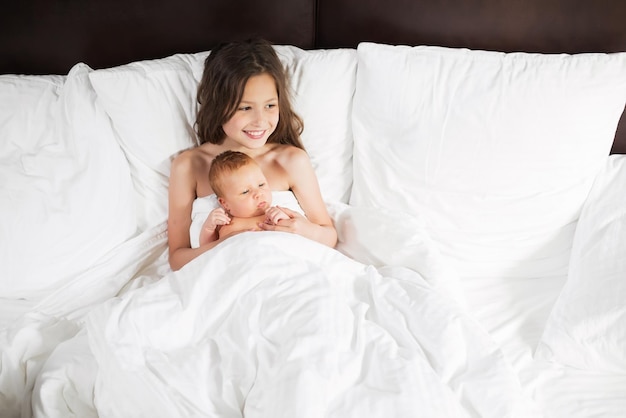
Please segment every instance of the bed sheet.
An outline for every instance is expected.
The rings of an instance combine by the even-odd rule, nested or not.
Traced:
[[[96,379],[97,365],[88,345],[86,333],[82,329],[75,336],[60,343],[47,359],[34,384],[33,395],[31,404],[33,417],[50,418],[65,418],[69,417],[92,418],[99,418],[94,403],[94,383]]]
[[[626,410],[626,376],[615,374],[586,371],[532,358],[543,333],[546,322],[566,280],[563,276],[531,278],[465,278],[462,282],[470,312],[489,333],[501,348],[504,355],[518,374],[526,398],[532,400],[531,410],[545,418],[623,418]]]
[[[246,232],[230,238],[180,270],[150,285],[132,291],[93,310],[87,322],[89,346],[99,368],[93,392],[99,416],[124,416],[139,409],[147,416],[308,416],[410,416],[418,409],[425,416],[511,417],[522,401],[518,378],[489,336],[450,299],[435,291],[414,271],[397,267],[376,268],[354,261],[335,250],[296,235],[272,232]]]
[[[552,306],[564,281],[562,277],[508,280],[482,279],[476,278],[464,282],[470,312],[502,348],[502,352],[519,376],[527,403],[523,417],[567,418],[574,417],[621,417],[626,409],[626,376],[594,373],[561,366],[549,362],[533,360],[532,355]],[[65,417],[73,411],[80,411],[82,417],[98,417],[94,401],[94,384],[96,377],[97,363],[90,349],[87,335],[83,332],[61,345],[46,364],[38,382],[33,400],[33,412],[35,417]],[[158,275],[147,275],[133,285],[134,289],[143,284],[156,281]]]
[[[289,258],[297,259],[318,284],[326,281],[312,273],[321,265],[336,272],[332,281],[343,285],[344,300],[353,303],[351,315],[359,321],[320,308],[302,319],[302,314],[291,315],[287,308],[277,316],[308,323],[344,324],[344,334],[351,335],[361,351],[351,353],[354,347],[343,345],[343,352],[353,354],[353,360],[346,359],[345,368],[352,369],[353,383],[343,380],[344,392],[352,395],[335,395],[352,414],[365,407],[369,417],[379,411],[385,416],[396,408],[397,416],[404,416],[399,409],[410,399],[410,409],[419,409],[426,414],[431,404],[448,404],[446,411],[431,411],[434,416],[457,415],[453,408],[462,409],[461,416],[506,416],[514,411],[520,417],[540,416],[522,395],[517,375],[493,340],[478,323],[464,314],[466,307],[459,295],[455,273],[450,270],[419,222],[410,222],[401,214],[335,204],[330,206],[340,237],[339,249],[362,262],[354,261],[341,253],[296,236],[282,236],[284,245],[271,241],[266,245],[230,240],[211,251],[221,251],[213,258],[224,260],[244,259],[244,264],[273,262],[272,268],[258,270],[272,275],[284,274]],[[58,346],[41,371],[33,395],[33,413],[35,417],[64,417],[71,411],[80,411],[85,416],[111,416],[127,413],[130,408],[153,407],[167,414],[181,413],[167,408],[187,407],[205,396],[183,396],[179,393],[165,405],[149,403],[150,396],[136,392],[134,388],[148,388],[167,392],[172,386],[162,379],[172,370],[165,361],[149,371],[141,367],[129,376],[115,363],[140,360],[141,356],[128,356],[129,352],[141,353],[142,337],[147,339],[148,353],[159,352],[151,346],[154,336],[162,333],[164,344],[171,340],[184,341],[178,333],[190,324],[197,324],[198,316],[182,317],[182,311],[178,313],[179,321],[173,326],[168,315],[175,313],[177,304],[188,304],[193,297],[210,297],[215,288],[217,297],[229,295],[220,278],[242,276],[241,284],[248,280],[262,280],[258,274],[204,274],[203,281],[213,280],[213,288],[199,279],[199,274],[183,273],[188,270],[202,270],[203,263],[196,262],[178,274],[198,291],[181,293],[180,284],[169,290],[175,280],[172,276],[160,280],[165,270],[157,268],[142,274],[122,290],[120,301],[112,301],[96,311],[90,321],[92,331],[90,338],[83,332]],[[401,247],[402,251],[387,252],[381,233]],[[174,334],[166,333],[158,320],[164,316]],[[115,311],[128,322],[123,326],[111,320]],[[362,283],[362,293],[354,293],[347,283]],[[320,302],[304,290],[297,298]],[[132,315],[143,323],[139,327],[127,324]],[[167,290],[155,300],[145,295],[153,295],[159,288]],[[390,390],[389,380],[408,387]],[[127,297],[136,304],[123,308],[119,307]],[[475,400],[475,390],[485,394],[489,399]],[[133,382],[133,378],[144,380],[129,387],[119,382]],[[326,327],[325,336],[335,337],[340,330],[330,331]],[[141,330],[134,340],[125,340],[134,330]],[[406,268],[386,267],[393,265],[411,266],[418,274]],[[329,307],[347,306],[326,301],[324,306]],[[223,395],[224,391],[208,389],[204,392]],[[205,301],[196,306],[211,306],[215,301]],[[326,341],[330,353],[336,353],[339,347],[329,347]],[[112,394],[111,390],[121,390],[122,397]],[[388,406],[378,392],[387,394]],[[259,299],[272,299],[271,291]],[[111,405],[121,407],[121,411],[111,411]],[[145,360],[145,366],[154,367],[150,360]],[[360,372],[364,381],[356,385]],[[181,406],[180,398],[186,399],[187,405]],[[302,284],[297,282],[293,289],[301,289]],[[361,324],[370,324],[370,328],[362,329]],[[479,357],[487,361],[480,365]],[[361,276],[350,274],[359,271]],[[387,362],[380,361],[381,354]]]
[[[22,315],[30,310],[36,305],[36,301],[21,299],[0,298],[0,329],[4,329]]]
[[[531,364],[535,348],[540,339],[551,310],[566,280],[565,276],[550,276],[533,278],[511,277],[464,277],[461,282],[467,302],[470,314],[477,319],[502,348],[504,355],[519,373]]]
[[[385,257],[381,260],[370,259],[379,266],[365,282],[374,279],[393,282],[408,274],[411,282],[425,293],[410,297],[420,305],[431,306],[438,305],[442,313],[448,310],[442,306],[454,306],[457,312],[468,312],[477,326],[471,334],[476,337],[475,331],[491,340],[496,350],[501,352],[506,364],[513,372],[520,385],[524,403],[517,412],[517,416],[526,418],[535,417],[555,418],[568,417],[621,417],[625,409],[626,397],[626,378],[620,376],[588,373],[550,363],[533,360],[533,354],[551,310],[565,281],[563,276],[528,278],[488,278],[466,277],[458,284],[463,290],[465,303],[463,307],[452,298],[453,294],[446,295],[447,286],[429,286],[422,276],[411,273],[406,269],[399,269],[392,267],[381,267],[385,262],[403,264],[410,258],[415,269],[423,271],[437,284],[436,275],[451,272],[439,265],[446,262],[431,249],[425,250],[431,243],[424,241],[419,249],[415,239],[419,235],[415,230],[410,234],[412,241],[413,252],[392,254],[377,253]],[[33,412],[35,417],[66,417],[69,411],[80,411],[84,417],[97,416],[96,405],[120,405],[119,399],[112,395],[97,389],[116,386],[124,372],[116,371],[109,362],[112,358],[104,353],[94,354],[87,334],[81,331],[75,337],[61,345],[46,364],[38,380],[33,401]],[[163,292],[163,299],[153,300],[148,311],[128,304],[128,310],[110,305],[104,309],[108,314],[92,320],[101,329],[105,329],[102,325],[106,323],[109,330],[128,336],[129,328],[143,329],[126,347],[123,339],[115,337],[116,344],[108,348],[110,354],[117,349],[122,351],[122,361],[138,361],[142,364],[141,356],[133,358],[125,355],[135,346],[135,353],[141,338],[153,339],[155,335],[162,334],[164,344],[171,344],[172,335],[176,336],[175,341],[183,341],[178,334],[169,334],[163,330],[168,328],[150,316],[149,310],[161,310],[167,315],[175,304],[168,304],[177,292]],[[128,284],[122,293],[137,303],[142,301],[141,292],[155,292],[141,289],[145,287],[172,286],[172,277],[159,284],[165,270],[155,269],[144,273]],[[344,211],[332,209],[341,237],[345,238],[356,231],[346,231],[347,227],[361,229],[359,225],[370,222],[373,213],[359,209],[342,207]],[[224,260],[245,257],[251,263],[258,259],[260,264],[272,258],[255,252],[265,246],[257,245],[258,249],[253,249],[247,244],[236,250],[235,242],[231,242],[229,250],[220,255]],[[121,318],[129,319],[129,312],[140,315],[142,327],[119,327],[118,322],[106,321],[116,309]],[[341,242],[338,247],[363,259],[371,258],[372,254],[354,242]],[[155,379],[150,384],[164,385],[165,381],[160,381],[172,368],[158,369],[166,366],[159,362],[158,367],[138,379]],[[416,325],[416,329],[422,328],[425,336],[439,325],[436,315],[421,313],[425,316]],[[279,251],[268,251],[274,255],[288,248],[292,254],[300,252],[312,257],[320,251],[309,249],[302,251],[301,246],[288,243]],[[193,292],[187,289],[185,297],[178,293],[181,298],[177,303],[187,304],[199,294],[206,296],[207,292]],[[328,313],[321,308],[307,317],[313,322],[328,318]],[[194,274],[180,273],[183,279],[190,279],[188,285],[198,290],[198,286],[212,287],[206,283],[194,283]],[[444,359],[438,358],[451,370],[459,365],[459,358],[452,357]],[[375,313],[383,306],[398,308],[392,303],[375,303],[366,312]],[[359,235],[350,238],[367,242],[369,249],[375,248],[371,242],[374,237]],[[440,294],[436,298],[439,302],[421,304],[431,292]],[[356,267],[363,268],[361,263],[347,261],[349,268],[340,270],[345,274]],[[180,321],[175,328],[171,322],[168,326],[177,333],[192,316]],[[177,393],[171,407],[181,407],[180,399],[186,388]],[[96,371],[103,368],[103,359],[107,362],[104,369],[111,373],[108,377],[97,376]],[[96,345],[100,347],[115,334],[101,335],[97,338],[104,338]],[[396,242],[409,243],[402,239],[398,228],[398,234],[391,237]],[[223,285],[217,279],[206,276],[202,280],[212,280],[215,286]],[[150,397],[135,393],[139,398],[138,406]],[[401,322],[403,326],[412,322],[406,315]],[[377,292],[388,285],[369,287]],[[249,275],[249,280],[261,280],[259,276]],[[365,404],[372,405],[375,398],[369,397]],[[383,278],[377,277],[376,271],[386,273]],[[361,370],[371,370],[371,363],[364,366]],[[193,269],[201,271],[201,263],[197,263]],[[211,306],[205,299],[204,304],[199,303],[195,306]],[[109,416],[104,408],[100,416]],[[173,389],[168,383],[166,392]],[[456,343],[467,344],[468,339]],[[146,361],[143,366],[147,367],[152,364]],[[359,328],[355,327],[353,332],[358,333]],[[145,381],[138,383],[144,388]],[[120,386],[119,390],[124,391],[125,386]],[[118,305],[119,301],[109,303]],[[333,321],[340,317],[334,315]],[[440,305],[441,300],[448,301]],[[411,314],[415,313],[412,306]],[[341,281],[347,280],[342,276]]]
[[[103,257],[89,269],[71,280],[42,300],[28,304],[15,301],[1,310],[7,321],[0,330],[0,409],[3,418],[31,417],[31,398],[37,398],[38,394],[33,395],[33,390],[41,371],[46,369],[49,357],[60,348],[73,347],[64,343],[72,340],[81,330],[84,317],[91,309],[128,288],[133,288],[146,281],[143,277],[162,277],[168,270],[166,224],[160,224],[130,239]],[[64,387],[77,385],[71,374],[65,378]],[[65,360],[74,361],[71,355],[65,355]],[[73,377],[82,375],[85,370],[81,370]],[[60,413],[59,418],[68,416]]]
[[[561,365],[543,360],[536,360],[529,365],[521,375],[526,391],[530,393],[544,413],[544,418],[623,418],[626,413],[626,375],[589,371]]]

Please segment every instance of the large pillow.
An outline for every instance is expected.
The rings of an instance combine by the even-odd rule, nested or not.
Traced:
[[[357,64],[357,55],[354,49],[313,50],[307,51],[291,46],[276,46],[277,52],[288,71],[294,96],[293,105],[304,121],[303,143],[310,157],[318,178],[323,198],[328,202],[348,202],[352,183],[352,157],[353,147],[351,122],[352,102],[355,91]]]
[[[171,160],[179,151],[197,144],[193,126],[197,109],[196,92],[208,51],[194,54],[179,54],[161,59],[136,62],[117,67],[94,71],[91,78],[99,100],[110,116],[132,168],[134,181],[140,196],[140,220],[145,228],[167,218],[167,184]],[[294,108],[304,118],[305,128],[302,138],[318,176],[323,197],[331,202],[337,200],[347,202],[352,181],[351,171],[352,136],[350,126],[351,105],[356,76],[356,50],[328,50],[306,51],[290,46],[276,46],[276,50],[290,74]]]
[[[196,139],[193,127],[197,105],[195,98],[196,88],[202,73],[203,62],[208,53],[178,54],[162,59],[139,61],[125,65],[91,72],[90,78],[97,93],[98,100],[110,117],[122,148],[130,164],[133,181],[136,191],[137,222],[142,231],[167,220],[167,191],[171,158],[181,150],[196,145]]]
[[[584,369],[626,373],[626,155],[615,155],[610,157],[605,169],[598,177],[584,206],[576,231],[567,281],[551,313],[536,353],[537,357]]]
[[[88,76],[91,68],[79,63],[66,76],[30,76],[0,75],[0,255],[0,297],[37,300],[89,269],[114,248],[135,234],[136,226],[129,166],[114,136],[108,117],[97,104]]]
[[[507,53],[424,46],[414,47],[361,43],[358,48],[358,72],[353,114],[354,152],[354,182],[350,203],[361,206],[382,207],[420,215],[425,221],[427,230],[462,277],[537,277],[566,274],[576,220],[596,174],[608,155],[626,98],[626,54],[545,55],[522,53]]]

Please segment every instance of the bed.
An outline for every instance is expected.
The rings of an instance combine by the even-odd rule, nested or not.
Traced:
[[[11,2],[0,16],[0,416],[6,417],[623,417],[626,413],[626,241],[626,4],[615,0],[598,3],[557,0],[508,3],[492,0],[385,2],[340,1],[186,2]],[[252,232],[236,235],[174,273],[167,261],[167,192],[170,161],[180,150],[194,146],[195,91],[206,55],[221,41],[260,35],[272,41],[290,77],[294,106],[305,122],[303,138],[340,240],[333,249],[291,234]]]

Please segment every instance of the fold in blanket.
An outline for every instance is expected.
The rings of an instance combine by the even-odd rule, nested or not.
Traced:
[[[510,417],[522,395],[518,379],[486,332],[439,292],[435,292],[416,272],[403,268],[386,267],[379,269],[354,261],[335,250],[296,235],[276,232],[248,232],[232,237],[160,281],[132,291],[93,310],[87,321],[89,344],[99,368],[94,393],[99,417],[128,416],[165,417],[179,416],[268,417],[398,417],[422,416],[429,417]]]
[[[166,224],[162,223],[127,241],[102,258],[87,271],[67,279],[67,283],[42,300],[29,310],[0,330],[0,417],[5,418],[30,417],[32,392],[41,371],[45,366],[48,358],[60,344],[73,338],[81,330],[83,318],[92,307],[115,296],[123,288],[138,280],[139,273],[146,269],[154,270],[159,266],[162,271],[170,271],[166,261],[167,241]]]

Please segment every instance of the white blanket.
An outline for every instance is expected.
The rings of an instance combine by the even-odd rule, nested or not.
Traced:
[[[352,260],[335,250],[296,235],[274,232],[246,232],[231,238],[160,281],[132,291],[93,310],[87,321],[89,343],[99,368],[94,393],[99,417],[172,417],[177,416],[262,417],[511,417],[522,395],[518,379],[486,332],[412,270],[396,267],[375,268]]]
[[[74,337],[80,329],[82,320],[92,307],[115,296],[121,290],[142,281],[143,276],[160,277],[170,270],[167,264],[167,243],[166,224],[162,223],[127,241],[100,259],[89,269],[74,276],[68,277],[67,282],[42,300],[15,316],[0,329],[0,417],[5,418],[21,417],[26,418],[31,417],[31,402],[33,387],[50,354],[62,343]],[[70,388],[76,382],[70,382]]]

